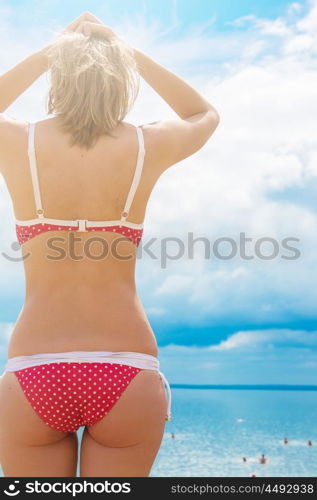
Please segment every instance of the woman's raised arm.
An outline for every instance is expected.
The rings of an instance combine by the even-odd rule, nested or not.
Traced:
[[[2,113],[24,92],[48,69],[48,61],[46,53],[49,46],[48,44],[47,46],[29,56],[11,69],[1,75],[0,76],[0,113]],[[75,31],[80,23],[84,21],[92,21],[96,22],[96,18],[89,12],[85,12],[73,21],[62,32]]]
[[[0,76],[0,113],[4,112],[9,107],[40,75],[46,71],[47,67],[47,59],[45,53],[45,48],[28,57],[11,69]]]

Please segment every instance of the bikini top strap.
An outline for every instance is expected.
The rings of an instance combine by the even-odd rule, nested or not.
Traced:
[[[125,221],[129,215],[129,211],[135,195],[138,186],[141,178],[142,170],[143,169],[145,152],[143,131],[142,131],[141,127],[135,127],[136,129],[138,141],[138,146],[139,146],[136,166],[134,176],[132,182],[123,211],[121,215],[121,221]]]
[[[36,210],[37,217],[42,218],[44,217],[44,212],[42,204],[39,183],[38,173],[36,161],[35,146],[35,123],[29,123],[28,130],[28,153],[30,166],[31,176],[33,188]]]

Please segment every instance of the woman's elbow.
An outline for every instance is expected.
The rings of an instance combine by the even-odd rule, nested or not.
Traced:
[[[210,121],[210,130],[211,134],[215,131],[218,126],[220,122],[220,115],[218,111],[213,107],[211,107],[209,111]]]

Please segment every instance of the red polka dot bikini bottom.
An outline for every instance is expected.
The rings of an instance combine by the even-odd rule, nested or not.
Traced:
[[[159,371],[159,362],[156,357],[142,353],[128,352],[72,351],[61,353],[49,353],[15,357],[8,359],[5,371],[10,371],[14,372],[26,397],[39,417],[50,427],[61,432],[76,432],[80,426],[91,426],[103,418],[114,406],[130,383],[139,372],[144,369],[157,370],[162,379],[167,391],[168,407],[166,421],[171,419],[171,394],[170,387],[163,373]]]

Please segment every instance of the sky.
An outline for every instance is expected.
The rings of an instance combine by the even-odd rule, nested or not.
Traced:
[[[185,79],[215,106],[221,117],[221,122],[213,137],[200,151],[165,172],[154,189],[147,210],[143,245],[152,238],[157,239],[151,247],[154,258],[141,247],[138,258],[137,279],[139,293],[158,341],[162,366],[174,383],[268,383],[317,384],[317,270],[315,252],[317,237],[316,197],[317,187],[317,143],[316,139],[317,91],[317,0],[291,2],[282,0],[198,1],[122,1],[119,7],[115,1],[68,1],[67,6],[60,0],[0,1],[0,36],[7,42],[0,44],[0,71],[5,71],[52,39],[57,32],[83,11],[89,9],[127,41]],[[0,257],[0,347],[3,353],[22,303],[24,290],[22,266]],[[139,124],[177,116],[145,82],[141,82],[141,92],[127,120]],[[45,97],[49,85],[44,75],[7,110],[7,114],[17,118],[36,120],[45,117]],[[0,208],[3,220],[8,221],[0,233],[0,253],[12,253],[11,244],[15,239],[12,207],[5,185],[0,181]],[[188,239],[205,239],[190,246]],[[191,247],[194,255],[187,255]]]

